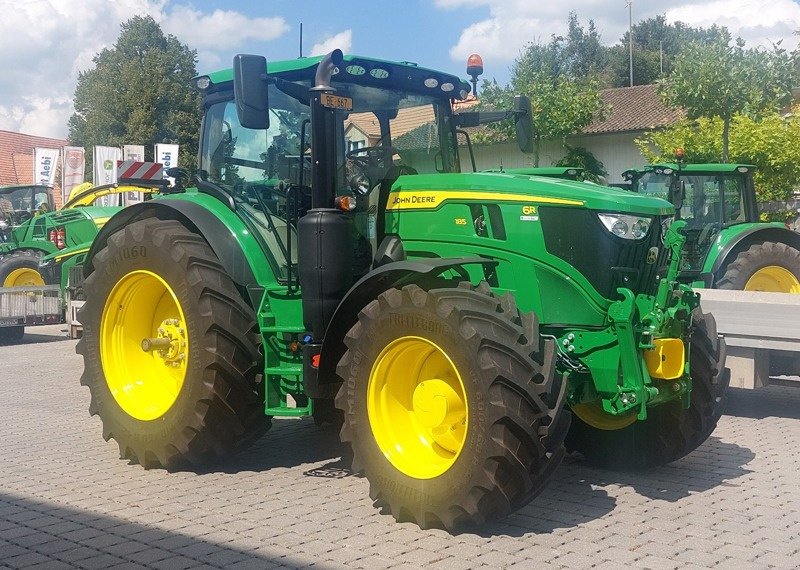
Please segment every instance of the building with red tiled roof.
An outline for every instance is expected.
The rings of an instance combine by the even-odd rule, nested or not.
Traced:
[[[0,185],[33,184],[33,174],[34,148],[39,147],[60,149],[67,144],[67,140],[36,136],[0,130]],[[56,186],[54,190],[54,198],[58,208],[62,203],[60,187]]]
[[[669,126],[686,116],[682,109],[674,109],[666,106],[658,94],[656,84],[602,90],[600,94],[605,105],[610,108],[610,112],[603,118],[594,121],[582,131],[584,135],[610,133],[640,132]]]
[[[630,168],[643,165],[646,161],[634,141],[649,131],[669,126],[686,116],[684,110],[668,108],[662,101],[654,84],[602,90],[600,94],[608,112],[590,124],[580,133],[569,137],[564,141],[545,141],[540,150],[540,166],[549,166],[560,160],[566,153],[565,145],[585,148],[603,163],[608,174],[608,181],[612,183],[622,183],[621,173]],[[475,145],[477,169],[497,168],[501,166],[511,168],[531,165],[531,158],[521,153],[513,142],[489,145]]]

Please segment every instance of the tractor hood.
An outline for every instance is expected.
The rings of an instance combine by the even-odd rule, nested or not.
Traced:
[[[580,207],[598,211],[619,212],[655,216],[674,215],[674,207],[666,200],[590,183],[517,174],[481,172],[477,173],[401,176],[393,187],[387,205],[388,210],[417,209],[432,209],[449,200],[468,200],[472,198],[483,201],[501,202],[505,201]]]
[[[122,209],[122,207],[101,207],[89,206],[87,207],[74,207],[57,211],[49,214],[50,219],[52,224],[65,226],[78,220],[92,220],[99,230],[104,225],[112,215]]]

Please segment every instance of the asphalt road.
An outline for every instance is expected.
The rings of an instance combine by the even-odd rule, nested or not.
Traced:
[[[275,567],[362,568],[621,568],[800,568],[800,388],[775,386],[756,391],[732,390],[727,412],[712,437],[694,453],[664,468],[634,475],[594,469],[571,457],[559,468],[550,486],[532,504],[477,534],[450,535],[440,530],[423,531],[411,524],[400,524],[374,508],[368,497],[368,482],[348,469],[336,432],[317,429],[310,420],[281,420],[252,448],[225,465],[203,472],[165,473],[120,461],[116,443],[102,440],[100,420],[87,414],[89,391],[78,384],[83,362],[59,325],[32,329],[19,346],[0,346],[0,568],[271,568]]]

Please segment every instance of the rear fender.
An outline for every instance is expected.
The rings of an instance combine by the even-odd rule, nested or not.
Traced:
[[[746,250],[755,243],[765,242],[784,243],[800,251],[800,234],[788,229],[776,226],[765,226],[752,228],[741,233],[728,241],[722,246],[708,271],[714,276],[714,281],[719,278],[727,265],[735,259],[738,254]],[[707,268],[709,263],[705,263]]]
[[[244,227],[243,222],[241,228],[232,228],[230,223],[221,219],[212,210],[194,202],[186,200],[160,199],[130,206],[119,212],[108,221],[93,241],[84,265],[84,273],[87,278],[94,270],[93,260],[95,255],[105,247],[110,236],[126,226],[136,221],[152,217],[177,220],[193,231],[197,232],[209,244],[228,274],[242,291],[248,291],[247,299],[256,310],[261,298],[261,289],[256,276],[264,269],[255,268],[247,257],[240,242]],[[266,259],[263,267],[267,267]]]

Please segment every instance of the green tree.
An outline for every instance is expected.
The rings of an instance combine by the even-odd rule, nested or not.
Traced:
[[[589,20],[586,30],[580,23],[574,10],[568,17],[568,31],[564,41],[563,54],[568,63],[567,73],[573,77],[589,77],[597,79],[603,74],[607,64],[607,49],[601,44],[601,37],[593,20]]]
[[[509,86],[501,87],[495,82],[484,82],[482,94],[482,106],[488,108],[511,108],[513,96],[517,94],[525,94],[531,99],[533,131],[533,166],[539,166],[539,154],[542,142],[546,140],[562,140],[590,123],[595,116],[602,114],[603,107],[596,80],[590,77],[574,75],[570,68],[570,58],[566,52],[566,42],[564,38],[554,36],[548,44],[534,43],[528,45],[512,67],[512,78]],[[489,126],[480,136],[476,136],[476,141],[489,142],[496,140],[506,140],[510,137],[512,128],[508,123]]]
[[[797,143],[800,138],[800,106],[796,106],[791,114],[768,112],[758,119],[744,115],[734,115],[730,128],[730,161],[736,163],[756,165],[755,180],[759,201],[784,200],[789,199],[795,186],[800,178],[800,147]],[[702,118],[697,120],[686,119],[667,129],[651,132],[635,142],[649,162],[674,161],[674,149],[680,147],[684,149],[687,163],[716,162],[722,151],[722,141],[723,121],[718,118],[712,119]]]
[[[777,111],[790,100],[793,75],[793,57],[777,45],[770,50],[756,49],[745,49],[743,40],[739,39],[732,45],[723,39],[709,43],[691,42],[677,57],[673,73],[660,84],[661,94],[667,104],[685,108],[690,119],[703,117],[708,119],[719,118],[722,122],[721,145],[721,158],[723,162],[728,162],[731,121],[735,115],[742,114],[757,119],[765,113]]]
[[[590,151],[583,147],[574,147],[566,144],[566,155],[554,163],[554,166],[561,166],[565,167],[572,166],[579,167],[584,169],[584,179],[599,183],[604,183],[605,177],[609,175],[603,163]]]
[[[145,144],[146,159],[152,159],[153,145],[157,143],[180,143],[179,165],[191,169],[195,167],[200,119],[200,99],[193,87],[192,79],[196,74],[196,52],[180,42],[175,36],[165,35],[153,18],[137,16],[122,24],[120,36],[112,47],[104,49],[94,57],[94,68],[79,74],[74,100],[75,113],[69,119],[69,139],[71,143],[89,148],[95,145],[121,146],[125,144]]]
[[[655,83],[658,79],[671,73],[676,58],[683,46],[691,42],[712,42],[721,39],[729,40],[730,36],[725,28],[714,25],[709,28],[694,28],[681,22],[667,23],[665,15],[659,15],[633,24],[633,73],[635,86]],[[617,44],[607,49],[607,76],[610,80],[609,85],[615,87],[626,87],[630,85],[629,55],[628,38],[630,34],[626,31]]]

